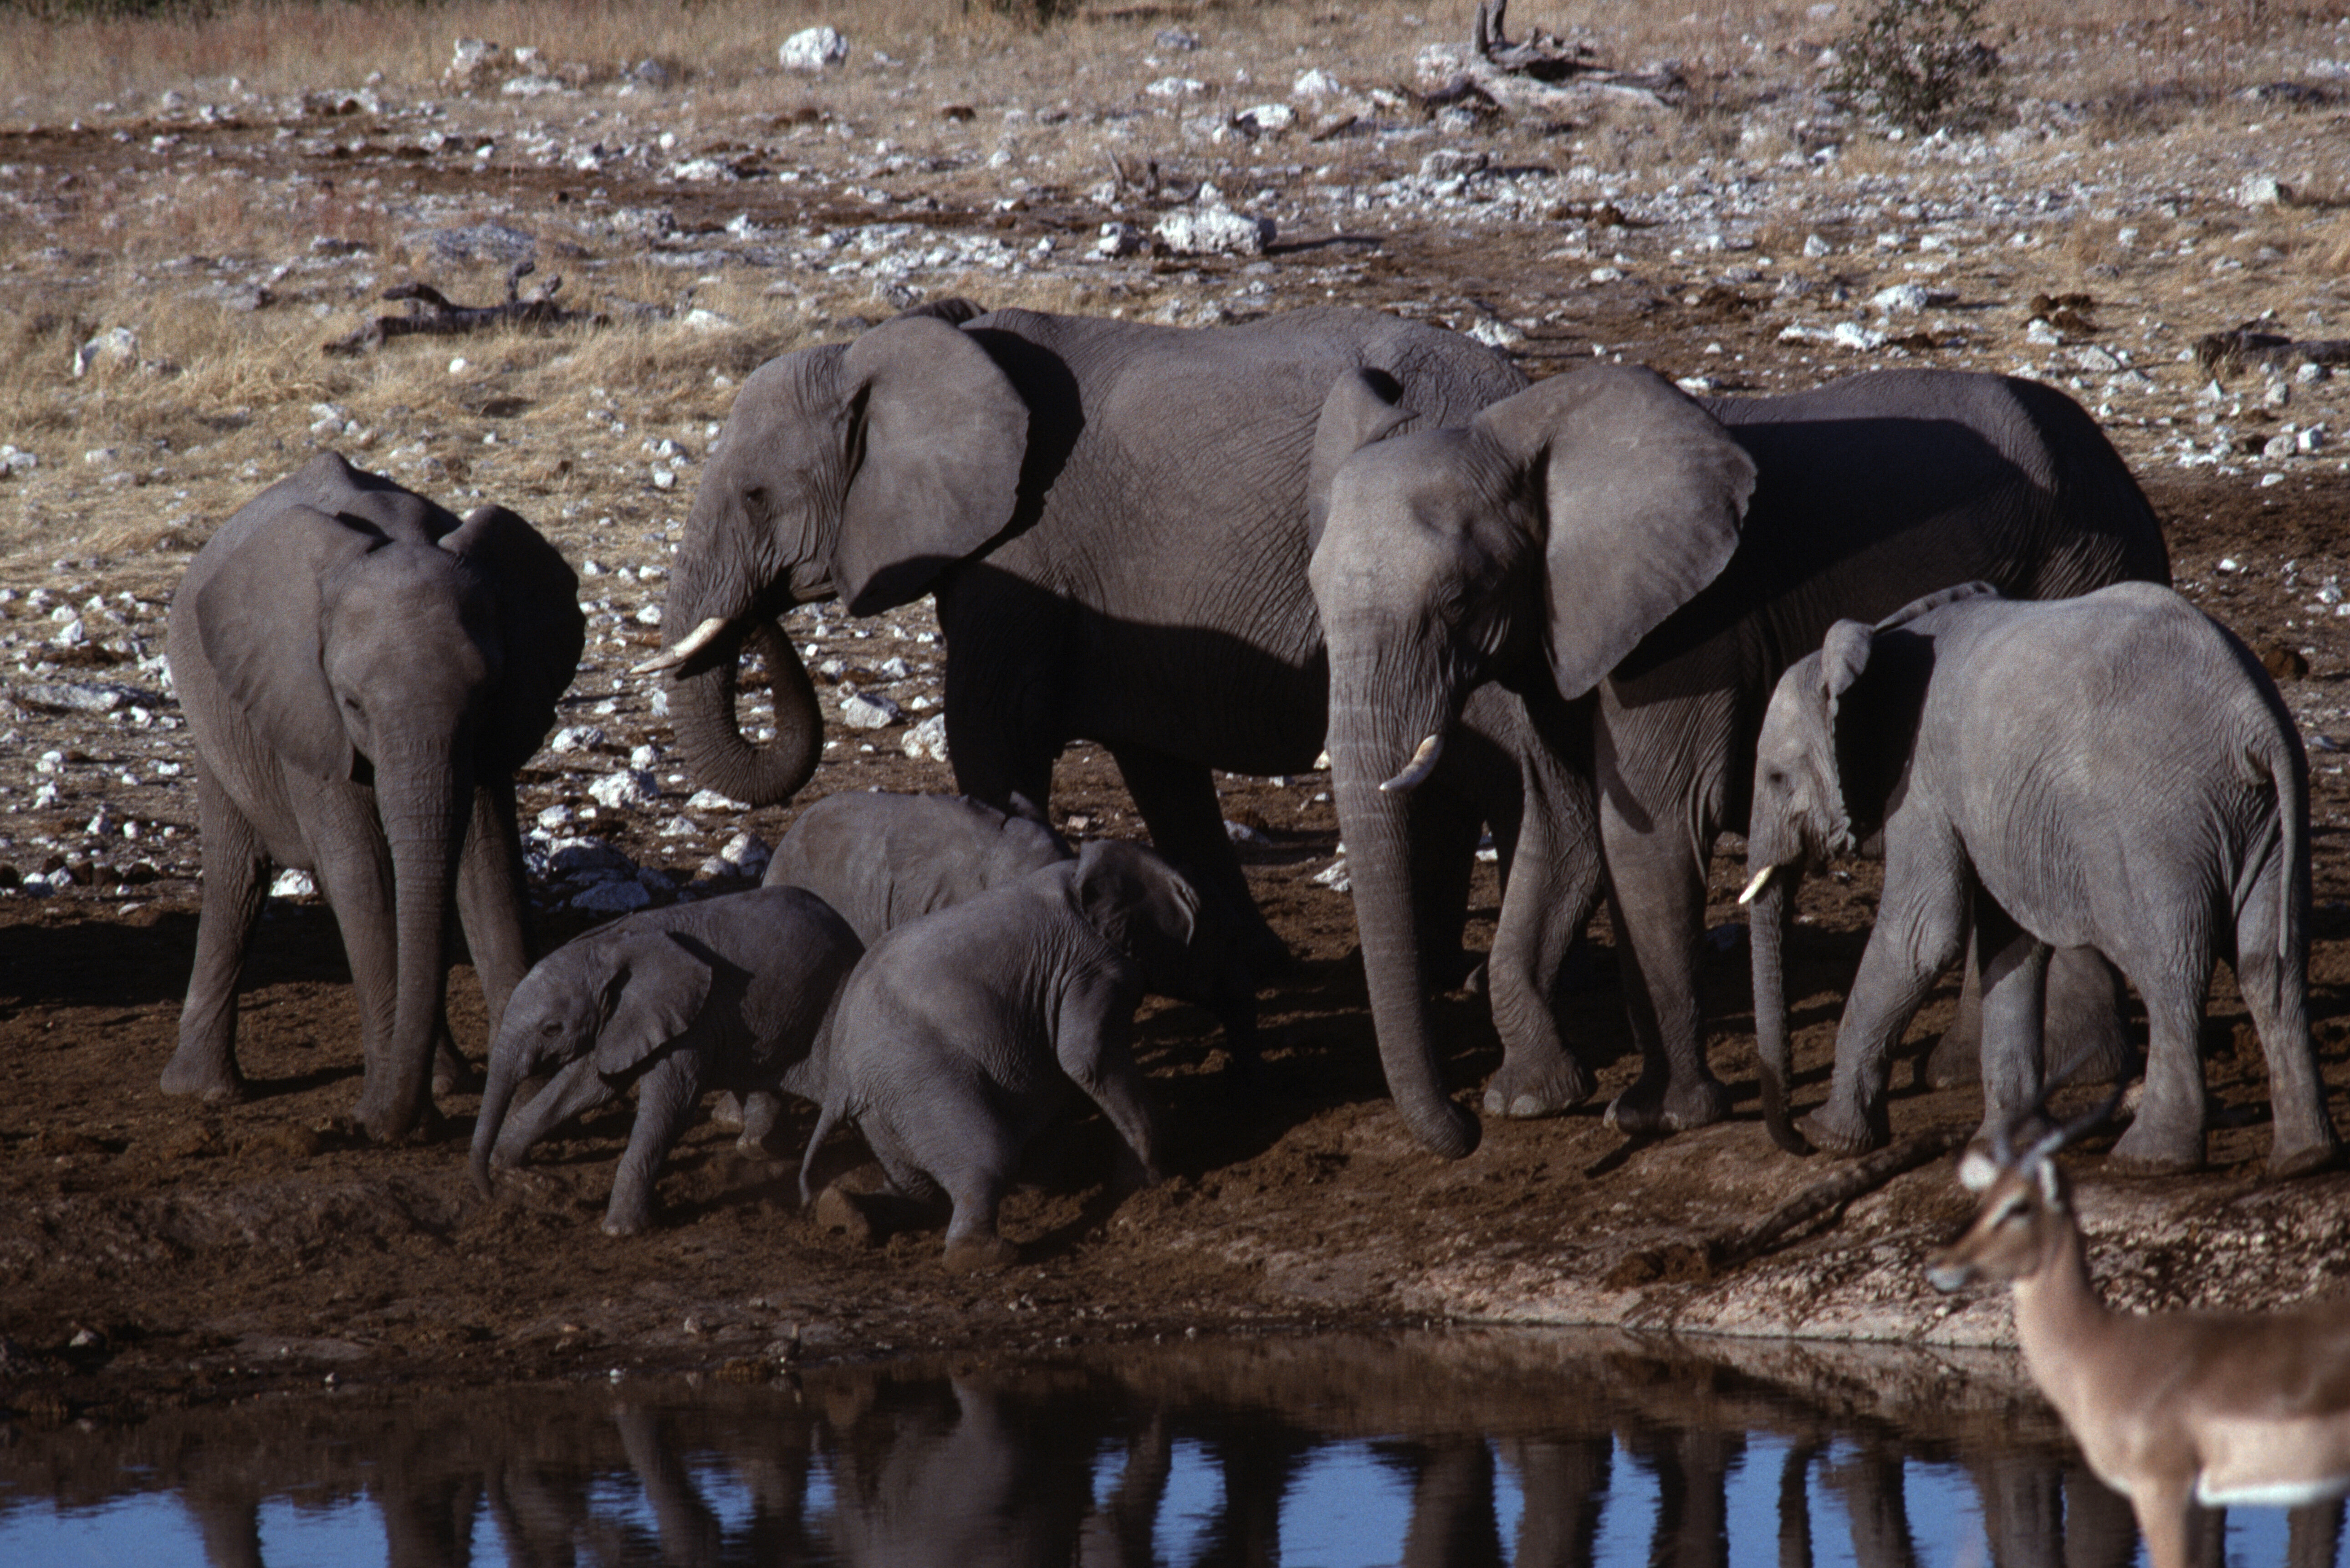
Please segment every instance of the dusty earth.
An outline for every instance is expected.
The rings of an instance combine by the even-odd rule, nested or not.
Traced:
[[[1666,115],[1597,102],[1574,121],[1463,114],[1416,95],[1417,31],[1359,37],[1330,67],[1355,85],[1281,136],[1232,132],[1230,116],[1314,63],[1203,12],[1197,51],[1167,45],[1150,16],[1081,29],[1083,67],[1051,93],[1032,40],[1003,88],[984,50],[846,66],[842,87],[773,72],[711,83],[584,71],[527,96],[423,81],[278,98],[217,83],[0,129],[0,187],[23,218],[0,274],[27,369],[0,514],[6,714],[0,719],[0,1407],[52,1417],[220,1395],[285,1379],[518,1379],[588,1367],[763,1366],[939,1347],[1018,1349],[1238,1330],[1484,1319],[1996,1345],[2009,1334],[2003,1303],[1933,1300],[1918,1261],[1966,1212],[1944,1159],[1917,1168],[1733,1268],[1718,1247],[1833,1170],[1771,1149],[1755,1117],[1734,840],[1716,866],[1708,1002],[1714,1067],[1745,1096],[1731,1123],[1655,1144],[1626,1144],[1598,1116],[1634,1065],[1603,925],[1574,1001],[1602,1095],[1557,1120],[1489,1123],[1475,1156],[1443,1165],[1411,1146],[1382,1099],[1347,895],[1315,881],[1340,853],[1326,775],[1222,781],[1258,897],[1302,961],[1263,994],[1264,1082],[1236,1096],[1204,1013],[1154,1004],[1140,1040],[1177,1139],[1174,1180],[1134,1196],[1109,1191],[1107,1128],[1072,1123],[1005,1217],[1024,1261],[990,1278],[948,1276],[931,1234],[858,1247],[798,1212],[790,1165],[745,1156],[706,1124],[669,1161],[654,1233],[612,1241],[596,1229],[628,1108],[599,1116],[482,1199],[462,1168],[473,1098],[449,1096],[433,1138],[383,1149],[344,1130],[359,1076],[346,973],[330,913],[298,892],[274,901],[250,968],[239,1051],[255,1098],[217,1110],[161,1097],[198,908],[189,751],[160,665],[161,611],[187,555],[238,501],[325,443],[457,504],[498,498],[539,521],[582,570],[591,647],[552,747],[525,774],[525,813],[542,822],[541,936],[550,944],[593,923],[562,846],[608,842],[654,900],[742,887],[740,832],[779,837],[793,808],[742,813],[692,795],[651,688],[622,672],[645,649],[701,453],[742,374],[774,351],[845,336],[925,296],[1127,311],[1191,325],[1336,298],[1478,329],[1540,375],[1600,351],[1726,390],[1775,390],[1889,359],[2041,374],[2099,410],[2166,521],[2181,587],[2273,659],[2311,744],[2317,900],[2312,1002],[2328,1082],[2350,1093],[2350,631],[2341,381],[2210,380],[2179,351],[2266,309],[2285,336],[2334,337],[2350,309],[2336,195],[2293,166],[2340,169],[2350,119],[2320,71],[2282,99],[2214,89],[2147,108],[2033,97],[1983,133],[1900,143],[1819,105],[1802,38]],[[2333,1287],[2350,1266],[2350,1174],[2264,1187],[2262,1054],[2223,973],[2204,1038],[2222,1114],[2207,1176],[2122,1186],[2082,1164],[2096,1270],[2132,1305],[2281,1302]],[[830,686],[891,695],[905,722],[836,736],[811,791],[951,788],[945,763],[905,750],[943,659],[926,606],[855,624],[826,606],[790,621]],[[321,356],[404,280],[484,302],[504,272],[496,224],[604,323]],[[1818,1095],[1840,996],[1874,910],[1875,867],[1815,883],[1794,949],[1801,1100]],[[1278,216],[1281,236],[1263,257],[1088,254],[1100,223],[1193,201],[1211,179]],[[1054,811],[1073,836],[1139,831],[1107,758],[1081,745],[1062,760]],[[1480,998],[1440,1004],[1453,1083],[1471,1100],[1500,1055]],[[235,205],[244,236],[190,254],[147,228],[173,205]],[[1897,1134],[1971,1127],[1977,1096],[1916,1086],[1897,1070]],[[232,405],[173,404],[174,386],[228,383],[237,353],[259,361]],[[450,985],[454,1028],[479,1058],[482,1000],[462,965]],[[2295,173],[2298,203],[2244,205],[2243,180],[2267,167]],[[144,334],[68,377],[74,349],[133,315]],[[1145,86],[1175,70],[1217,80],[1169,107]],[[1482,872],[1471,939],[1490,935],[1497,890]],[[1928,1044],[1950,1010],[1949,986],[1912,1034]]]

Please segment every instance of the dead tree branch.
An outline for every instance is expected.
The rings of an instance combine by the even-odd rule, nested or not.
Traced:
[[[506,301],[497,305],[473,307],[453,303],[430,286],[417,281],[386,289],[380,298],[406,306],[405,315],[380,317],[352,334],[323,346],[329,355],[354,356],[380,346],[393,337],[414,335],[448,336],[467,334],[503,325],[549,327],[581,322],[600,326],[605,318],[593,313],[568,310],[554,303],[564,280],[557,275],[528,300],[519,296],[519,281],[535,270],[535,263],[524,259],[506,275]]]

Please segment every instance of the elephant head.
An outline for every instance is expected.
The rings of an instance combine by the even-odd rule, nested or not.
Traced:
[[[615,1097],[626,1082],[695,1023],[709,1001],[716,972],[712,962],[672,932],[626,928],[577,940],[534,968],[514,992],[491,1054],[488,1075],[471,1147],[471,1170],[484,1196],[492,1190],[491,1163],[520,1164],[535,1144],[561,1124]],[[556,1076],[515,1120],[508,1116],[515,1095],[527,1079],[551,1074]]]
[[[1213,909],[1172,866],[1145,846],[1118,840],[1099,840],[1085,844],[1067,872],[1073,902],[1087,921],[1137,968],[1149,991],[1214,1010],[1225,1027],[1228,1047],[1235,1063],[1253,1063],[1255,991],[1241,949]]]
[[[787,800],[810,776],[822,749],[822,723],[806,672],[775,619],[794,605],[835,596],[858,615],[917,599],[948,566],[984,546],[1013,522],[1028,435],[1027,404],[981,345],[952,324],[962,310],[899,317],[848,344],[802,350],[766,363],[743,384],[696,495],[663,620],[681,639],[640,670],[674,670],[676,732],[697,776],[723,794],[760,805]],[[736,665],[747,639],[764,656],[774,696],[775,741],[763,747],[746,742],[734,712]]]
[[[1607,365],[1564,375],[1488,407],[1464,428],[1389,435],[1401,423],[1389,389],[1358,373],[1333,389],[1316,433],[1314,512],[1322,523],[1309,569],[1331,665],[1328,744],[1377,1033],[1389,1089],[1414,1134],[1437,1152],[1459,1158],[1477,1145],[1476,1119],[1446,1097],[1425,1017],[1408,832],[1408,794],[1433,773],[1469,693],[1482,681],[1548,682],[1570,701],[1590,691],[1651,629],[1714,579],[1732,554],[1755,472],[1751,458],[1706,411],[1651,371]]]
[[[1974,582],[1923,597],[1875,626],[1846,618],[1831,625],[1821,648],[1791,666],[1779,680],[1760,727],[1747,844],[1748,883],[1739,901],[1750,906],[1750,945],[1763,1117],[1773,1141],[1791,1153],[1809,1153],[1810,1145],[1788,1120],[1786,1096],[1792,1064],[1783,968],[1784,938],[1803,877],[1836,856],[1850,854],[1879,832],[1910,752],[1932,656],[1927,640],[1899,628],[1929,609],[1997,590]]]
[[[195,629],[224,694],[286,767],[306,775],[371,785],[393,875],[398,975],[390,1062],[369,1062],[357,1119],[376,1137],[406,1137],[428,1107],[431,1061],[442,1013],[452,878],[473,820],[476,782],[511,774],[541,743],[580,655],[584,633],[575,576],[552,546],[514,513],[488,506],[461,519],[328,455],[303,473],[321,504],[294,504],[238,539],[194,595]]]

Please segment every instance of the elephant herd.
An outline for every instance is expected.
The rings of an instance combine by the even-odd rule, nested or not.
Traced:
[[[2203,1159],[2203,1098],[2193,1039],[2214,950],[2235,962],[2272,1062],[2280,1171],[2313,1168],[2335,1156],[2303,1002],[2309,888],[2304,761],[2282,702],[2242,646],[2171,595],[2160,524],[2118,455],[2076,403],[2032,380],[1930,369],[1869,372],[1789,397],[1693,399],[1646,369],[1601,362],[1532,385],[1495,351],[1439,327],[1336,306],[1191,330],[945,302],[765,364],[742,388],[692,504],[663,616],[671,712],[696,782],[759,806],[786,801],[811,778],[825,744],[814,688],[779,617],[826,597],[864,616],[932,595],[946,647],[945,714],[957,787],[1001,821],[1041,818],[1057,754],[1081,739],[1109,752],[1180,892],[1054,893],[1072,908],[1180,905],[1172,921],[1124,920],[1094,1007],[1109,1019],[1149,988],[1213,1001],[1233,1028],[1247,985],[1289,961],[1253,902],[1223,826],[1211,773],[1299,774],[1327,752],[1387,1085],[1412,1133],[1440,1156],[1473,1150],[1480,1126],[1442,1079],[1429,998],[1472,967],[1461,947],[1475,846],[1491,829],[1503,888],[1483,983],[1504,1055],[1482,1098],[1488,1115],[1547,1116],[1594,1093],[1559,978],[1570,946],[1607,899],[1641,1070],[1607,1111],[1627,1135],[1659,1135],[1722,1120],[1731,1096],[1706,1065],[1695,973],[1711,853],[1723,833],[1748,832],[1766,1121],[1783,1146],[1854,1152],[1885,1142],[1884,1055],[1938,976],[1962,953],[1979,954],[1988,1132],[2037,1111],[2043,1044],[2113,1039],[2121,971],[2147,1001],[2155,1040],[2142,1110],[2119,1155],[2141,1169],[2189,1169]],[[269,863],[316,869],[349,948],[368,1067],[357,1120],[378,1138],[410,1136],[461,1064],[441,1013],[452,894],[500,1030],[529,958],[512,774],[544,737],[583,641],[575,578],[546,541],[500,507],[457,517],[328,453],[246,504],[198,555],[172,611],[169,656],[197,746],[204,884],[197,960],[167,1091],[234,1097],[234,982]],[[1780,940],[1799,872],[1882,835],[1888,897],[1842,1033],[1828,1105],[1791,1126]],[[939,1055],[983,1056],[923,994],[946,969],[983,967],[989,929],[975,923],[858,1003]],[[1059,1054],[1149,1166],[1146,1124],[1119,1108],[1122,1022]],[[924,855],[835,828],[867,889],[917,885]],[[861,1125],[893,1175],[927,1170],[868,1093],[811,1096]],[[661,1127],[680,1126],[704,1088],[737,1088],[754,1124],[775,1075],[724,1081],[672,1067]],[[744,656],[764,661],[776,733],[754,744],[734,711]],[[660,1040],[630,1062],[576,1070],[579,1104],[650,1071]],[[921,922],[847,937],[871,967]],[[793,961],[813,974],[845,952],[830,929]],[[1049,991],[1086,964],[1062,953],[1022,984]],[[562,1100],[506,1127],[524,1147]],[[1010,1048],[972,1072],[1004,1092]],[[1043,914],[1003,914],[1005,952]],[[1023,1023],[1028,1061],[1063,1043]]]

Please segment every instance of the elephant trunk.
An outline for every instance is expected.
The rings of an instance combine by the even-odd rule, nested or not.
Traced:
[[[1783,942],[1802,871],[1794,865],[1758,866],[1759,890],[1750,885],[1750,932],[1754,1016],[1762,1115],[1768,1133],[1777,1146],[1791,1153],[1810,1154],[1810,1145],[1793,1127],[1788,1113],[1788,1089],[1792,1080],[1792,1060],[1783,968]]]
[[[419,748],[412,757],[395,753],[377,759],[376,791],[394,876],[395,1006],[384,1057],[368,1062],[356,1119],[369,1135],[384,1143],[404,1139],[416,1130],[429,1110],[432,1062],[442,1016],[449,950],[450,901],[453,879],[472,815],[473,775],[461,742],[453,763],[447,744]]]
[[[502,1043],[494,1052],[470,1149],[470,1168],[475,1187],[486,1198],[494,1191],[491,1171],[492,1157],[515,1096],[528,1073],[519,1054],[508,1051]]]
[[[684,639],[715,621],[720,628],[674,674],[671,704],[676,732],[696,779],[723,794],[759,806],[788,801],[812,776],[823,747],[823,723],[813,686],[799,655],[779,626],[750,606],[726,602],[682,576],[665,607],[663,623]],[[755,744],[743,735],[736,711],[739,659],[747,646],[759,653],[765,662],[776,734],[772,743]]]
[[[1399,1112],[1419,1141],[1443,1157],[1458,1159],[1474,1150],[1481,1137],[1477,1118],[1448,1097],[1429,1019],[1412,868],[1409,789],[1382,789],[1409,766],[1422,738],[1448,728],[1450,710],[1442,701],[1400,703],[1367,694],[1394,685],[1371,679],[1334,659],[1330,735],[1334,792],[1345,840],[1365,974],[1386,1082]],[[1399,716],[1401,707],[1419,720]]]

